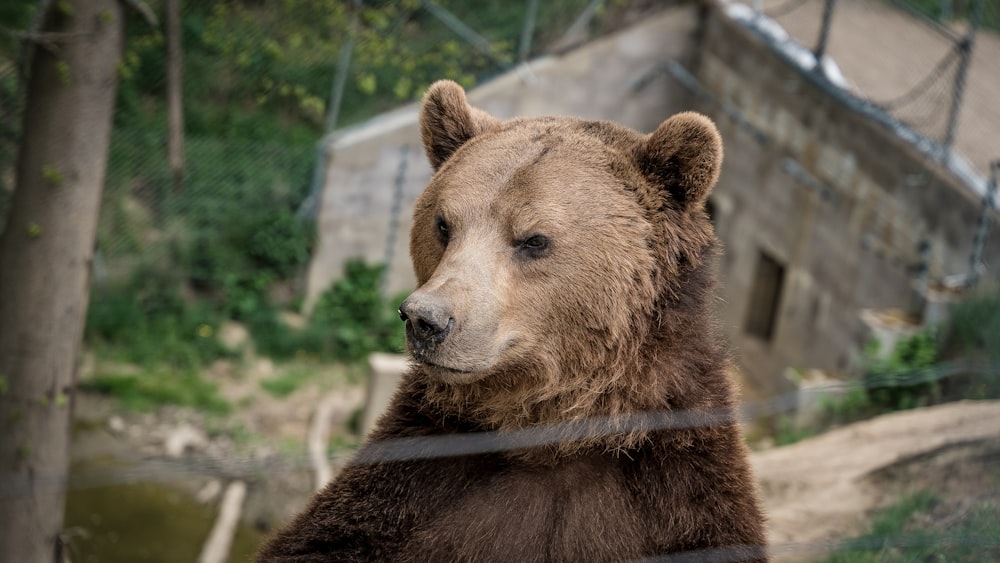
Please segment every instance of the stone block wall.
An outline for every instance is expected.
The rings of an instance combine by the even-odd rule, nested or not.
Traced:
[[[858,313],[865,308],[910,307],[914,301],[913,285],[921,240],[931,242],[931,275],[966,274],[981,203],[979,196],[890,128],[866,116],[849,94],[781,56],[760,36],[714,7],[702,12],[702,35],[693,72],[714,99],[696,106],[716,119],[725,142],[725,163],[712,202],[718,233],[726,248],[720,264],[724,303],[720,311],[743,372],[750,378],[750,385],[768,396],[789,388],[781,374],[786,367],[847,371],[858,367],[861,346],[868,335]],[[748,319],[761,304],[753,294],[761,252],[784,267],[784,278],[775,308],[775,326],[769,339],[747,332]],[[986,263],[998,264],[1000,249],[995,236],[986,247]],[[743,124],[723,110],[724,105],[742,117]]]

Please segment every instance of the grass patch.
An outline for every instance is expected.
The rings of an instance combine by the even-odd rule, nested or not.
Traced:
[[[995,561],[1000,559],[1000,509],[994,504],[983,504],[970,511],[953,524],[943,529],[926,524],[918,525],[918,516],[929,513],[939,500],[933,493],[922,491],[905,498],[879,512],[873,520],[869,530],[866,534],[843,542],[836,551],[820,561],[827,563],[864,563],[945,561],[954,562]]]
[[[84,390],[116,397],[124,407],[131,410],[146,411],[162,405],[187,406],[215,414],[225,414],[231,411],[231,405],[219,396],[215,385],[204,380],[196,374],[180,372],[153,371],[141,374],[100,374],[80,384]]]
[[[815,436],[819,433],[819,429],[813,426],[802,426],[796,425],[794,418],[789,415],[779,416],[776,423],[777,427],[774,434],[774,445],[779,447],[792,444]]]
[[[281,375],[261,381],[260,384],[263,389],[274,397],[281,398],[287,397],[299,388],[314,376],[314,372],[302,369],[292,369]]]

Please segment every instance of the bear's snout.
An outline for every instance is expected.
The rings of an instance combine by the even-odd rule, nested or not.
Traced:
[[[427,298],[422,298],[416,294],[411,296],[402,303],[399,309],[400,318],[406,323],[406,334],[415,355],[422,356],[432,351],[438,345],[444,341],[454,325],[454,319],[448,307],[439,301]]]

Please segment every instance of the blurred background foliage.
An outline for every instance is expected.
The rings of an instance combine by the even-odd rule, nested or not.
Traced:
[[[345,128],[402,104],[415,101],[432,81],[448,76],[468,87],[512,67],[517,61],[528,2],[443,0],[433,3],[416,0],[230,0],[182,3],[184,169],[182,185],[175,185],[167,162],[166,45],[162,0],[145,1],[160,20],[154,26],[135,10],[128,11],[127,34],[100,224],[86,340],[100,358],[190,372],[232,353],[216,339],[225,322],[238,321],[249,329],[257,353],[280,359],[304,356],[355,363],[374,350],[400,350],[403,328],[394,313],[399,297],[379,294],[382,266],[354,263],[320,301],[310,320],[289,322],[287,313],[299,308],[302,280],[314,243],[311,197],[320,144],[332,123]],[[9,0],[0,8],[0,226],[11,194],[30,44],[22,39],[37,26],[38,0]],[[591,4],[590,0],[540,1],[528,56],[549,50]],[[625,11],[651,2],[617,0],[604,3],[585,30],[590,36],[621,26]],[[337,71],[346,59],[348,64],[336,119],[331,119]],[[478,37],[464,37],[439,15],[442,8]]]

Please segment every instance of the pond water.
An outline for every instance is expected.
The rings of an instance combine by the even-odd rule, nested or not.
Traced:
[[[219,499],[206,505],[198,503],[187,493],[161,483],[129,483],[106,486],[72,489],[68,492],[64,528],[71,537],[70,556],[73,563],[191,562],[196,560],[216,518]],[[249,562],[265,536],[251,525],[241,523],[231,549],[229,562]]]

